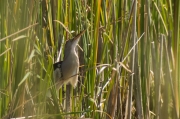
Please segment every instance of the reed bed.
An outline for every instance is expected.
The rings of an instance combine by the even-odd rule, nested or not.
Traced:
[[[25,117],[27,118],[48,119],[59,118],[57,119],[72,118],[115,119],[179,119],[180,73],[180,47],[179,36],[180,20],[180,2],[177,0],[133,0],[129,1],[125,0],[0,0],[0,117],[4,119]],[[77,88],[70,88],[70,112],[66,112],[66,95],[68,86],[64,85],[59,91],[57,96],[53,85],[53,63],[57,62],[58,54],[60,54],[60,60],[63,60],[64,45],[66,41],[84,29],[87,29],[81,38],[77,50],[80,62],[79,80]],[[46,93],[51,88],[52,98],[47,98]]]

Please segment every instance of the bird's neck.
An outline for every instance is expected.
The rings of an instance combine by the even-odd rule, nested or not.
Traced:
[[[76,71],[76,70],[79,65],[79,60],[78,56],[76,52],[72,52],[74,53],[70,53],[65,57],[63,62],[65,63],[63,64],[67,64],[63,66],[68,67],[68,71],[72,73],[75,71]]]
[[[78,56],[75,50],[76,49],[72,50],[67,54],[65,55],[64,60],[64,61],[69,60],[78,60]]]

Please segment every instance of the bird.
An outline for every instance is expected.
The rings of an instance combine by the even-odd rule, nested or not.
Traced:
[[[53,72],[56,90],[59,90],[62,86],[63,84],[67,84],[69,83],[75,88],[77,84],[78,80],[79,64],[79,59],[78,55],[76,51],[76,47],[78,44],[80,38],[84,33],[86,30],[81,31],[81,32],[71,39],[67,41],[66,42],[64,52],[64,56],[63,61],[60,61],[53,64],[53,66],[54,72]]]

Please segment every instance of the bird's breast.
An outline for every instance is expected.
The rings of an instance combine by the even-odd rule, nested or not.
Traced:
[[[79,61],[78,57],[74,57],[76,56],[72,57],[69,57],[63,61],[62,68],[63,75],[63,79],[65,79],[65,80],[71,77],[72,77],[78,73],[79,67]]]

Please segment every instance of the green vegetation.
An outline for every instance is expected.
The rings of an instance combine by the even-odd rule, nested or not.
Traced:
[[[32,116],[37,119],[52,118],[64,118],[68,116],[76,118],[113,119],[111,118],[120,119],[179,119],[180,107],[179,108],[180,92],[180,47],[180,34],[180,4],[179,0],[110,0],[0,0],[0,118],[7,119],[11,117],[25,117]],[[52,99],[47,98],[46,94],[49,88],[53,86],[53,64],[57,59],[60,47],[62,51],[60,59],[63,60],[63,50],[65,41],[86,28],[87,30],[79,42],[78,52],[81,66],[80,68],[79,81],[78,85],[75,89],[71,88],[71,112],[66,112],[65,108],[66,100],[66,93],[67,86],[63,86],[59,92],[58,98],[54,89],[51,89]]]

